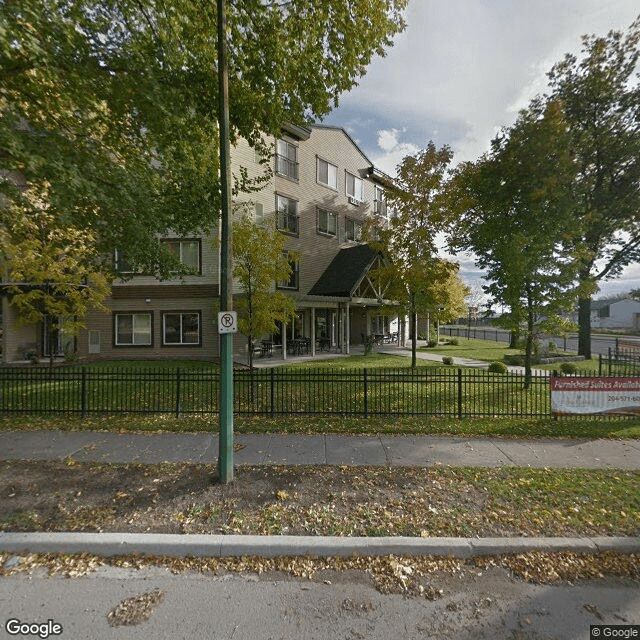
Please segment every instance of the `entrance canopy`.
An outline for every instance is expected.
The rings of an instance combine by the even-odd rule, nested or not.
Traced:
[[[382,259],[381,254],[366,244],[362,244],[340,250],[324,272],[308,293],[312,296],[326,296],[348,298],[369,299],[382,303],[386,287],[385,287],[369,278],[369,273]]]

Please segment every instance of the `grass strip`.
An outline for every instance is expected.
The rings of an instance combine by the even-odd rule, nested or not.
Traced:
[[[309,435],[327,433],[351,435],[383,434],[446,435],[517,438],[608,438],[617,439],[640,438],[640,418],[564,418],[556,420],[551,418],[524,418],[494,417],[465,419],[412,416],[371,416],[366,418],[354,416],[301,416],[256,417],[235,416],[234,428],[237,433],[280,433]],[[126,414],[93,416],[83,419],[78,416],[38,416],[18,414],[0,417],[0,430],[38,430],[140,432],[167,432],[182,433],[218,431],[218,415],[177,417],[164,414]]]

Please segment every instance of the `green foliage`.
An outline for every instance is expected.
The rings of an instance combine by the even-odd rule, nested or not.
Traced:
[[[561,373],[568,375],[577,374],[578,368],[575,363],[571,362],[561,362],[559,368]]]
[[[76,0],[15,0],[3,3],[0,35],[0,194],[9,202],[20,206],[22,181],[42,193],[47,185],[49,211],[57,226],[91,230],[103,257],[116,250],[129,265],[166,278],[180,267],[158,239],[171,230],[182,235],[213,230],[219,208],[217,101],[216,3],[193,0]],[[300,123],[325,115],[364,73],[374,54],[383,55],[395,35],[405,28],[402,13],[408,0],[363,0],[357,4],[314,0],[240,0],[227,4],[231,141],[241,136],[265,150],[260,134],[277,134],[285,121]],[[243,174],[235,176],[235,190],[250,190],[253,186]],[[111,265],[107,259],[101,267],[107,271]],[[7,222],[0,212],[0,227]]]
[[[506,366],[503,362],[495,361],[490,363],[488,367],[488,371],[494,373],[504,374],[508,371]]]
[[[449,356],[443,356],[442,359],[442,363],[446,365],[453,365],[454,362],[453,357]]]
[[[571,241],[580,251],[577,257],[580,281],[587,286],[581,295],[580,316],[579,354],[590,356],[590,299],[597,282],[618,275],[625,266],[640,259],[640,117],[640,86],[637,79],[637,69],[640,53],[640,19],[636,19],[627,32],[611,31],[605,36],[583,36],[581,57],[569,54],[550,71],[550,99],[561,101],[570,139],[569,145],[577,171],[572,182],[573,201],[566,211],[566,218],[572,222]]]
[[[380,250],[388,261],[388,267],[370,275],[375,278],[388,283],[387,297],[400,303],[401,310],[413,319],[418,315],[431,314],[438,321],[451,321],[465,311],[464,299],[468,290],[458,277],[459,265],[439,258],[435,240],[437,232],[444,229],[447,219],[447,211],[441,194],[447,168],[452,158],[452,151],[447,145],[438,150],[431,141],[427,147],[413,156],[406,156],[398,167],[398,183],[388,192],[388,202],[393,211],[393,215],[388,222],[380,220],[373,221],[375,241],[374,246]],[[412,345],[412,359],[415,367],[415,340]],[[415,325],[412,330],[412,336],[417,334]]]
[[[295,316],[296,302],[289,296],[273,288],[275,283],[289,279],[291,268],[284,250],[285,236],[276,230],[274,221],[265,220],[263,224],[258,224],[245,215],[238,215],[233,224],[233,276],[244,292],[244,296],[238,299],[236,306],[238,313],[238,325],[240,332],[247,336],[249,343],[249,354],[250,366],[253,367],[253,344],[255,339],[277,330],[276,322],[287,323]]]
[[[544,103],[539,100],[521,113],[516,123],[493,141],[491,151],[474,164],[461,165],[451,183],[449,191],[450,203],[457,209],[459,216],[450,242],[458,249],[473,251],[478,256],[477,264],[486,270],[490,284],[484,288],[494,302],[507,306],[510,310],[500,318],[501,325],[525,335],[525,365],[528,385],[536,341],[539,334],[562,322],[559,314],[572,304],[576,296],[577,250],[569,241],[573,223],[565,215],[572,202],[571,187],[575,174],[563,112],[559,102]]]
[[[59,318],[64,320],[64,330],[73,335],[84,325],[83,320],[90,309],[104,310],[102,302],[109,293],[109,285],[99,268],[98,254],[94,235],[90,232],[69,226],[59,228],[47,207],[48,193],[37,193],[32,186],[24,192],[21,201],[24,207],[12,206],[7,207],[7,224],[0,228],[0,255],[3,263],[10,266],[9,283],[6,287],[12,305],[17,311],[19,321],[23,323],[41,323],[47,318],[52,332],[57,330]]]

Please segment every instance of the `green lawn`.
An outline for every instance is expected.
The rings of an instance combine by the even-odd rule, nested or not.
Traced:
[[[311,434],[328,433],[361,435],[368,434],[428,434],[473,437],[538,438],[612,438],[617,439],[640,438],[640,419],[567,418],[556,420],[549,418],[519,418],[499,417],[462,419],[424,416],[371,416],[367,418],[356,416],[235,416],[234,420],[234,430],[238,433],[270,433]],[[139,432],[218,432],[218,415],[177,417],[167,414],[133,414],[90,416],[84,420],[77,416],[56,415],[40,416],[16,414],[0,417],[0,430],[68,430],[72,431],[95,430]]]
[[[502,343],[489,340],[461,338],[451,338],[458,341],[457,345],[448,344],[435,347],[423,347],[419,350],[426,352],[465,358],[489,362],[498,361],[503,361],[504,355],[516,355],[522,352],[517,349],[510,349],[506,343]]]
[[[365,368],[372,369],[389,369],[406,368],[411,366],[411,358],[406,356],[373,352],[368,355],[354,355],[323,360],[296,362],[286,365],[287,369],[298,370],[314,370],[320,368],[327,370],[338,370],[361,369]],[[443,367],[441,362],[422,360],[417,360],[417,366],[421,368],[428,367]]]

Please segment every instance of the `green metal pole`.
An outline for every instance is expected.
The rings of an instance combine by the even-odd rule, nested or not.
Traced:
[[[226,46],[226,23],[225,0],[217,0],[218,24],[218,75],[220,159],[221,204],[220,235],[221,266],[220,283],[220,311],[229,311],[233,309],[232,290],[232,275],[231,256],[232,240],[230,214],[231,180],[229,130],[228,69]],[[224,332],[220,337],[220,351],[221,367],[220,386],[219,447],[218,471],[220,483],[226,484],[233,480],[233,367],[232,356],[233,334]]]

